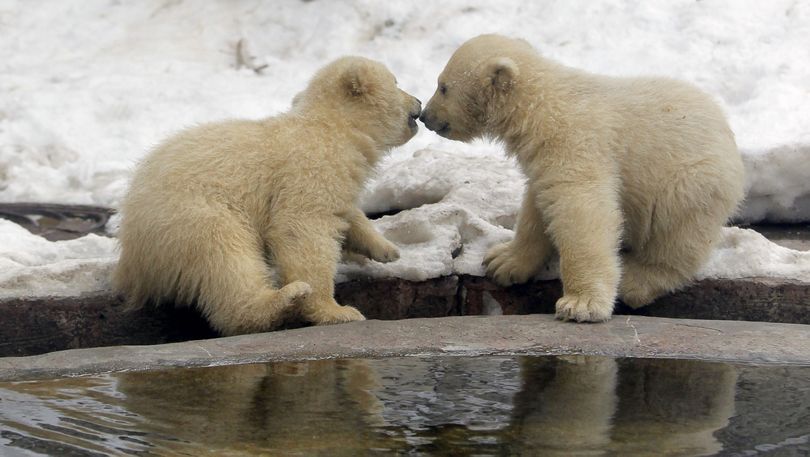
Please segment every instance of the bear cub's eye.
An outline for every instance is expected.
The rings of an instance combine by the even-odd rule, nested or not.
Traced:
[[[447,86],[444,84],[440,84],[439,86],[439,90],[441,94],[442,95],[446,95],[447,91]]]

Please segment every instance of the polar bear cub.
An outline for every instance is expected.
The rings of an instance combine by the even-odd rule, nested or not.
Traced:
[[[508,155],[515,157],[528,179],[513,241],[493,247],[484,259],[488,273],[502,286],[526,281],[537,273],[554,249],[559,253],[564,294],[555,305],[558,319],[599,322],[610,318],[617,295],[626,303],[637,308],[687,283],[706,260],[724,225],[743,197],[743,166],[733,135],[720,108],[706,94],[686,83],[660,78],[619,78],[593,75],[544,59],[527,42],[495,35],[483,35],[465,42],[453,55],[438,79],[438,87],[420,117],[426,127],[445,137],[465,142],[481,136],[503,141]]]
[[[259,121],[237,120],[204,125],[181,132],[155,149],[137,168],[122,206],[120,236],[121,258],[114,274],[114,285],[134,307],[171,300],[181,305],[195,302],[214,328],[227,335],[271,330],[288,317],[297,317],[319,325],[365,319],[357,309],[335,303],[333,281],[343,242],[345,249],[384,263],[399,258],[398,249],[379,234],[355,203],[367,176],[386,150],[406,143],[416,132],[421,102],[398,88],[394,77],[382,64],[359,57],[344,57],[318,71],[305,90],[295,97],[290,112]],[[274,287],[268,262],[277,267],[279,288]]]

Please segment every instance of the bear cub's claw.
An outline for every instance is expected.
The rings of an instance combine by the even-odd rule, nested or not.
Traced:
[[[556,302],[556,318],[565,321],[588,322],[603,322],[610,319],[613,311],[613,305],[612,301],[600,299],[585,295],[566,294]]]

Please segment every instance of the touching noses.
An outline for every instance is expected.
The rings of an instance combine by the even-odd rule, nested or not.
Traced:
[[[429,111],[426,107],[422,112],[420,116],[419,115],[419,119],[429,130],[436,131],[435,120],[430,114]]]

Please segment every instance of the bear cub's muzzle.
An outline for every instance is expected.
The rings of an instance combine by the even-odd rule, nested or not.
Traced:
[[[411,129],[415,131],[418,127],[416,121],[418,118],[419,120],[422,111],[421,106],[421,102],[418,98],[413,97],[415,104],[409,113],[408,124]]]
[[[439,122],[429,111],[427,107],[420,115],[419,119],[425,126],[428,129],[435,132],[440,135],[446,134],[449,130],[449,122]]]

